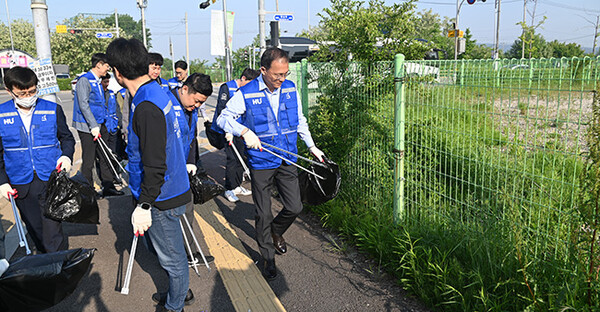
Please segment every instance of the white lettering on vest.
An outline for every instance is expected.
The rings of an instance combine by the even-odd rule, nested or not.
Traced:
[[[257,98],[259,99],[252,99],[252,103],[253,105],[262,104],[262,98]]]
[[[5,125],[8,124],[14,124],[14,118],[9,118],[11,119],[4,119],[4,123]]]
[[[45,122],[46,120],[47,122],[47,115],[43,115],[41,119],[41,121]]]

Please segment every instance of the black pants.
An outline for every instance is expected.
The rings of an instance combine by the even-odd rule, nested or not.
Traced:
[[[225,186],[226,190],[232,190],[236,188],[241,185],[243,176],[244,169],[233,149],[233,147],[227,144],[225,148],[226,156],[226,177]],[[233,143],[242,157],[244,158],[245,152],[245,145],[241,138],[234,136]]]
[[[283,164],[279,167],[274,169],[266,169],[260,170],[250,169],[251,177],[252,195],[256,211],[255,221],[256,233],[256,239],[262,257],[267,260],[274,259],[275,251],[271,233],[272,232],[278,235],[283,235],[302,210],[301,198],[296,167],[292,165]],[[272,184],[276,186],[279,192],[281,200],[283,204],[283,208],[274,219],[271,208],[271,190]]]
[[[92,171],[97,158],[99,161],[100,173],[99,177],[104,189],[111,188],[115,188],[113,182],[114,176],[107,162],[107,160],[103,154],[98,143],[93,140],[93,136],[89,133],[78,131],[82,149],[82,160],[81,171],[83,175],[88,181],[93,188],[94,183]],[[106,143],[109,138],[109,134],[104,124],[102,124],[100,128],[101,136]]]
[[[47,218],[43,215],[46,199],[46,190],[47,182],[42,181],[35,174],[32,183],[21,185],[12,185],[17,191],[18,196],[15,201],[22,219],[25,223],[28,232],[39,252],[45,253],[68,249],[68,241],[63,232],[61,223]]]

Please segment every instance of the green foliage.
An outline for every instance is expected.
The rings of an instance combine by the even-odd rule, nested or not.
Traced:
[[[522,27],[523,31],[521,35],[511,46],[506,56],[508,58],[548,58],[552,57],[552,49],[548,44],[541,34],[536,34],[535,30],[543,24],[547,18],[545,15],[542,20],[535,25],[529,26],[523,22],[516,23]],[[524,56],[523,53],[523,42],[524,44]]]
[[[72,90],[71,81],[73,79],[69,78],[57,78],[57,82],[60,90],[63,91],[68,91]]]
[[[411,0],[386,6],[383,0],[369,0],[366,6],[364,1],[348,0],[331,0],[330,8],[325,8],[323,12],[318,14],[321,18],[319,27],[323,30],[312,37],[320,43],[320,51],[317,55],[322,60],[345,61],[350,59],[361,62],[374,62],[392,59],[395,54],[402,53],[409,59],[421,59],[425,51],[430,50],[427,45],[415,40],[417,19],[414,13],[415,0]]]
[[[138,39],[139,41],[143,42],[142,24],[141,20],[135,21],[130,15],[126,14],[118,14],[119,29],[121,29],[132,38]],[[115,27],[115,21],[114,14],[100,20],[105,23],[109,27]],[[150,29],[146,27],[146,34],[148,50],[152,47],[151,40],[151,36]]]
[[[552,50],[552,56],[556,58],[567,57],[584,57],[585,52],[580,45],[575,43],[570,43],[560,42],[557,40],[555,40],[547,43]]]
[[[36,49],[34,31],[33,25],[28,21],[22,19],[18,19],[11,22],[11,27],[13,34],[14,48],[21,50],[31,55],[35,58],[37,54]],[[11,49],[11,44],[9,30],[8,26],[1,22],[0,23],[0,49]]]

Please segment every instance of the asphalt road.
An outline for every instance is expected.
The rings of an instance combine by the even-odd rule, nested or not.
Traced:
[[[346,244],[333,233],[321,227],[318,218],[305,210],[284,235],[288,244],[288,252],[276,258],[279,276],[269,284],[287,311],[430,311],[416,300],[407,295],[388,275],[377,271],[377,263],[367,258]],[[134,207],[129,197],[123,196],[99,200],[101,225],[65,224],[64,228],[69,237],[70,248],[84,247],[97,249],[90,271],[82,280],[73,294],[46,312],[82,311],[156,311],[156,306],[150,299],[153,292],[166,290],[166,276],[153,255],[140,243],[138,247],[129,296],[119,294],[125,272],[132,239],[130,217]],[[190,287],[197,298],[193,305],[186,307],[184,311],[234,311],[233,307],[220,276],[213,264],[210,272],[204,267],[200,268],[200,277],[190,270]],[[221,195],[203,205],[217,205],[236,232],[249,255],[257,262],[260,258],[254,236],[254,207],[250,196],[242,196],[238,203],[230,203]],[[225,151],[214,151],[202,155],[203,163],[210,176],[220,183],[224,184]],[[72,113],[72,95],[68,92],[61,92],[58,97],[70,123]],[[207,102],[208,108],[214,108],[217,90]],[[203,242],[201,232],[195,230],[205,252],[210,252]],[[273,210],[278,211],[282,207],[279,201],[273,199]],[[23,255],[22,248],[13,256],[13,260]],[[1,92],[0,101],[8,99],[6,92]],[[245,187],[251,188],[247,181]]]

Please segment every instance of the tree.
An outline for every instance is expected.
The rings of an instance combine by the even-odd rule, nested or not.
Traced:
[[[135,21],[131,15],[125,14],[118,14],[119,28],[122,29],[131,37],[139,40],[143,42],[142,24],[141,21]],[[100,20],[110,27],[115,27],[115,20],[114,15],[112,15]],[[146,33],[148,49],[152,47],[151,42],[151,35],[150,30],[146,27]]]
[[[469,28],[467,28],[465,32],[464,38],[466,39],[465,53],[461,54],[459,58],[466,59],[483,59],[490,58],[492,49],[486,46],[477,44],[476,40],[472,38],[473,36]]]
[[[21,50],[35,57],[37,56],[33,24],[25,20],[21,19],[19,19],[12,21],[11,26],[13,36],[14,48]],[[0,49],[11,49],[11,44],[9,30],[8,26],[3,23],[0,23]]]
[[[525,55],[531,58],[549,58],[553,56],[552,47],[549,45],[541,34],[530,33],[527,31],[524,35],[526,39],[525,44]],[[514,41],[506,55],[507,58],[521,58],[522,52],[522,42],[520,37]]]
[[[552,56],[556,58],[567,57],[582,57],[585,55],[585,51],[581,47],[579,44],[573,43],[566,43],[555,40],[547,43],[552,50]]]
[[[85,30],[85,28],[107,28],[108,26],[102,21],[90,17],[76,16],[72,18],[64,20],[63,24],[67,25],[67,28],[84,28],[81,33],[73,34],[70,33],[62,34],[53,33],[51,37],[51,46],[53,58],[53,63],[58,64],[65,64],[69,65],[72,74],[88,71],[91,66],[91,57],[94,53],[105,52],[107,47],[111,40],[105,39],[99,39],[95,37],[96,30]],[[127,32],[121,31],[122,36],[127,36]]]
[[[350,59],[358,61],[375,62],[386,60],[392,60],[397,53],[403,53],[407,59],[421,59],[426,51],[430,49],[427,44],[416,40],[416,27],[418,19],[414,12],[416,0],[411,0],[386,6],[383,0],[370,0],[365,8],[365,1],[347,0],[331,0],[331,6],[318,15],[322,17],[319,26],[323,31],[314,35],[321,49],[315,58],[336,61],[346,61]]]

